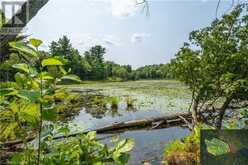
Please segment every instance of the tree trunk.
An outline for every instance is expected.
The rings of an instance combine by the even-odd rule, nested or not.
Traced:
[[[219,117],[216,123],[216,127],[217,129],[221,129],[222,125],[222,123],[226,110],[227,109],[229,105],[232,100],[231,96],[229,99],[228,97],[220,109],[219,116]]]
[[[198,98],[194,99],[194,101],[192,111],[192,126],[195,127],[198,121],[198,109],[199,99]]]

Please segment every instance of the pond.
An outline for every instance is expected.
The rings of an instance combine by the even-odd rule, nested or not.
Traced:
[[[70,90],[74,92],[85,93],[85,106],[81,107],[81,110],[78,115],[73,118],[71,122],[84,130],[90,130],[114,123],[122,122],[131,120],[148,118],[153,117],[157,117],[169,115],[178,112],[186,111],[191,99],[189,89],[178,81],[170,80],[152,80],[148,81],[140,81],[118,82],[88,82],[84,84],[65,86]],[[121,138],[132,137],[135,141],[135,146],[130,164],[141,164],[146,160],[153,164],[159,164],[162,158],[164,147],[172,140],[181,138],[185,136],[190,132],[187,129],[179,127],[172,127],[170,128],[151,130],[126,131],[118,134]],[[113,109],[113,97],[117,98],[117,106]],[[131,99],[133,104],[129,106],[127,99]]]

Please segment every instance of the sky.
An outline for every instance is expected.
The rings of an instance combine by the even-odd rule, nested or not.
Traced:
[[[44,41],[42,48],[47,50],[50,42],[58,39],[64,35],[69,37],[74,47],[83,53],[84,51],[97,44],[100,44],[107,48],[105,59],[113,61],[120,64],[129,64],[136,68],[144,65],[166,63],[170,61],[179,49],[188,38],[190,32],[209,25],[215,18],[216,12],[217,0],[149,0],[149,16],[147,16],[146,10],[142,12],[143,5],[137,6],[135,0],[50,0],[30,22],[25,29],[25,34],[31,35],[31,37],[38,38]],[[218,12],[218,17],[230,8],[231,0],[222,0]],[[143,0],[136,0],[140,2]]]

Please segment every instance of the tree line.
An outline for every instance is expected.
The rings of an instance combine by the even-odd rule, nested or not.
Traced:
[[[135,69],[133,69],[131,65],[121,65],[116,63],[112,61],[108,61],[103,58],[106,53],[106,48],[100,45],[96,45],[92,47],[88,50],[81,54],[77,49],[73,47],[70,40],[67,36],[63,36],[57,41],[52,41],[49,47],[49,51],[41,51],[43,58],[48,57],[56,57],[63,58],[66,62],[65,69],[78,76],[83,80],[99,80],[122,81],[132,80],[147,79],[168,79],[173,78],[173,74],[170,73],[170,64],[160,64],[148,65]],[[14,62],[22,60],[16,54],[12,54],[10,58],[0,65],[2,72],[1,76],[1,80],[12,80],[14,75],[16,71],[11,67]]]

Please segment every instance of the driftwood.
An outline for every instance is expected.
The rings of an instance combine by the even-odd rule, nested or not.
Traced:
[[[161,126],[161,122],[162,123],[165,125],[173,125],[185,123],[178,117],[181,116],[182,116],[187,119],[191,120],[191,114],[189,113],[178,113],[176,114],[170,115],[158,117],[143,119],[127,121],[127,122],[116,123],[105,126],[95,130],[98,133],[106,133],[116,131],[123,129],[126,129],[138,127],[150,127],[155,123],[159,122]]]
[[[103,91],[103,89],[85,89],[73,88],[75,89],[71,88],[70,91],[70,92],[79,93],[97,93],[101,91]]]
[[[58,136],[53,138],[53,140],[56,140],[70,137],[74,137],[81,134],[85,134],[91,131],[95,131],[99,134],[107,133],[111,133],[126,129],[140,128],[149,127],[153,128],[154,123],[159,123],[159,125],[154,128],[158,128],[161,128],[162,123],[163,125],[163,127],[176,125],[181,124],[183,124],[185,121],[182,120],[179,116],[183,117],[186,120],[191,120],[191,114],[189,113],[178,113],[176,114],[170,115],[153,118],[142,119],[136,120],[126,121],[128,122],[115,123],[102,127],[92,130],[88,130],[83,132],[71,134],[67,136]],[[11,141],[0,144],[0,148],[13,146],[14,145],[22,144],[23,142],[23,140],[17,140],[15,141]],[[28,137],[28,138],[24,140],[27,142],[31,141],[35,139],[35,137]]]

